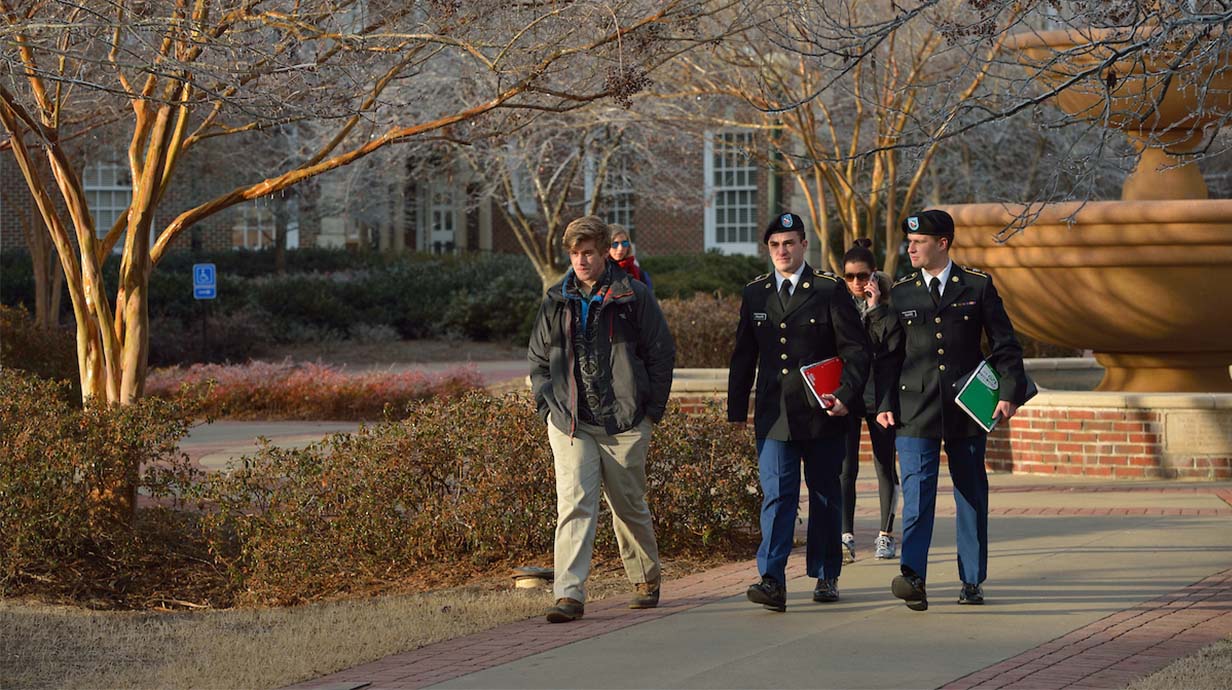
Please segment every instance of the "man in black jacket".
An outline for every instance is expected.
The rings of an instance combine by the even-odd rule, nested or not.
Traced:
[[[818,581],[812,597],[820,603],[838,600],[837,580],[842,567],[839,476],[845,452],[846,424],[841,418],[863,393],[872,351],[859,315],[845,287],[833,275],[813,270],[804,260],[808,244],[803,223],[795,214],[785,213],[771,221],[763,235],[776,271],[759,277],[744,287],[736,342],[729,369],[728,420],[739,424],[747,421],[750,392],[756,375],[756,404],[754,418],[763,502],[761,516],[762,539],[757,555],[761,580],[748,588],[747,598],[773,611],[786,611],[785,568],[792,545],[799,498],[801,461],[809,491],[806,572]],[[843,364],[840,387],[823,397],[831,407],[824,410],[806,387],[800,367],[838,356]]]
[[[637,590],[630,608],[652,608],[658,605],[660,586],[660,564],[651,515],[646,502],[645,460],[653,425],[663,418],[671,387],[675,353],[674,342],[659,307],[650,290],[607,259],[610,240],[607,223],[589,215],[569,223],[561,242],[570,255],[571,267],[561,284],[546,291],[527,349],[538,413],[547,425],[556,474],[558,522],[555,537],[555,604],[547,611],[547,620],[556,624],[583,617],[585,589],[594,542],[600,490],[605,494],[613,515],[613,525],[626,573]]]
[[[888,355],[877,363],[878,423],[895,428],[904,502],[902,518],[901,574],[892,581],[892,592],[914,610],[926,610],[927,557],[932,536],[941,446],[944,442],[956,502],[958,566],[962,584],[958,604],[982,604],[987,561],[988,483],[984,462],[986,434],[955,402],[958,384],[982,362],[981,335],[987,335],[990,348],[987,360],[1000,375],[999,400],[994,413],[1003,420],[1012,417],[1026,398],[1027,382],[1022,360],[1022,349],[991,277],[979,270],[956,265],[948,258],[955,231],[952,218],[945,211],[929,210],[907,218],[903,226],[912,265],[917,271],[897,281],[890,291],[894,311],[887,337]]]

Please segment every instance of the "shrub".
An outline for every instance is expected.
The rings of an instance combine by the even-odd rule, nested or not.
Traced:
[[[406,421],[383,423],[297,451],[265,447],[230,474],[213,475],[202,487],[201,497],[219,507],[208,514],[209,529],[239,588],[261,601],[292,602],[335,594],[363,582],[395,580],[425,563],[480,563],[520,557],[538,558],[551,551],[555,521],[555,487],[546,430],[526,398],[472,392],[458,399],[434,400],[413,406]],[[687,417],[674,408],[655,432],[648,462],[648,494],[661,548],[675,555],[748,552],[755,538],[760,506],[753,439],[746,429],[725,423],[717,408]],[[597,548],[610,557],[617,552],[605,508],[599,519]]]
[[[139,467],[160,463],[168,467],[184,461],[176,456],[176,443],[186,433],[194,411],[189,403],[148,399],[132,405],[97,405],[84,410],[68,400],[67,386],[10,370],[0,371],[0,525],[0,595],[8,596],[35,591],[58,596],[125,604],[134,594],[166,574],[169,555],[143,521],[137,529],[101,508],[97,497],[119,482],[135,479]],[[153,523],[167,528],[172,522],[163,518]]]
[[[183,395],[185,391],[201,390],[201,411],[211,416],[239,419],[369,420],[382,418],[387,405],[401,411],[409,402],[436,397],[452,397],[480,385],[477,370],[462,367],[437,376],[418,372],[391,373],[385,372],[351,375],[322,364],[306,364],[254,362],[242,365],[197,365],[152,371],[146,383],[146,394],[168,399]]]
[[[79,386],[79,376],[74,335],[68,330],[60,328],[46,329],[37,327],[29,313],[22,307],[0,306],[0,366],[23,370],[45,378],[70,381]]]
[[[706,295],[698,295],[685,299],[665,299],[660,304],[676,343],[676,367],[725,368],[729,365],[735,341],[735,333],[739,320],[740,296],[729,297]]]
[[[185,321],[175,318],[150,319],[150,365],[155,366],[167,366],[185,363],[206,363],[239,362],[268,353],[273,337],[268,318],[256,309],[243,309],[235,312],[211,314],[207,317],[201,316]]]
[[[651,275],[655,293],[658,298],[689,298],[698,293],[719,293],[738,296],[745,285],[756,276],[769,271],[767,259],[759,256],[725,255],[712,251],[712,252],[661,256],[639,257],[639,261]]]

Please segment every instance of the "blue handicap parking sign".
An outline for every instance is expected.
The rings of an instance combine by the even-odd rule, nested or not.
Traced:
[[[195,299],[215,299],[217,296],[217,291],[216,272],[215,265],[211,263],[193,264],[193,295]]]

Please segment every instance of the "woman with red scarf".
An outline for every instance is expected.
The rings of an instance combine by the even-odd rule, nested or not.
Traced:
[[[620,224],[610,224],[609,229],[612,240],[609,255],[614,262],[631,277],[642,282],[653,289],[649,275],[638,263],[635,257],[629,233]]]

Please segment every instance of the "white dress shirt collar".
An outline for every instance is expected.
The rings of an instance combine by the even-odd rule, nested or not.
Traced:
[[[931,289],[931,280],[940,280],[939,291],[942,295],[946,287],[954,265],[951,259],[942,271],[938,275],[934,276],[930,275],[926,270],[921,269],[921,273],[925,282],[925,287]]]
[[[775,287],[777,291],[781,290],[783,281],[790,277],[792,282],[789,293],[794,295],[795,289],[800,285],[806,262],[802,262],[800,266],[795,273],[787,277],[782,276],[777,270],[774,272],[776,283]]]

